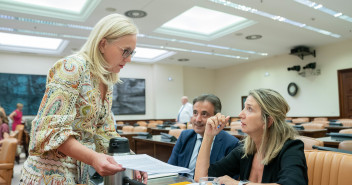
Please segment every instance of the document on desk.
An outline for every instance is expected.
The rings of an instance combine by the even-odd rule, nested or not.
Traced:
[[[130,169],[142,171],[150,173],[187,173],[191,171],[187,168],[171,165],[167,163],[163,162],[148,155],[144,154],[138,154],[136,155],[135,155],[114,156],[115,161],[120,164],[125,168]]]

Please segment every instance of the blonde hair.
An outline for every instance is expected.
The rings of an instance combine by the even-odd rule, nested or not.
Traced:
[[[19,103],[18,102],[16,106],[18,107],[16,108],[23,107],[23,104]]]
[[[119,81],[118,74],[107,71],[108,65],[99,49],[99,45],[100,41],[104,38],[109,42],[111,42],[126,35],[134,35],[138,33],[138,30],[136,26],[133,21],[122,15],[118,14],[112,14],[103,18],[95,25],[88,38],[86,42],[78,53],[84,56],[88,62],[92,73],[100,78],[104,84],[112,85]]]
[[[5,116],[3,112],[0,111],[0,118],[4,124],[5,123],[8,124],[8,120],[6,116]]]
[[[265,124],[261,145],[257,152],[256,146],[253,140],[250,136],[246,137],[244,144],[244,157],[248,155],[252,155],[256,152],[262,156],[263,156],[261,163],[267,165],[272,159],[276,157],[281,150],[285,142],[289,139],[294,139],[298,132],[291,126],[285,122],[286,115],[289,110],[289,106],[284,98],[277,92],[273,90],[269,89],[256,89],[249,92],[249,96],[253,97],[261,108],[262,118]],[[269,120],[273,122],[268,129],[268,124]]]

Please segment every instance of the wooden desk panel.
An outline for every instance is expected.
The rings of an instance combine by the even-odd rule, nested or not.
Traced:
[[[316,138],[325,137],[327,132],[327,129],[309,129],[307,130],[298,130],[298,133],[303,136],[311,137]]]
[[[338,148],[338,146],[341,141],[336,141],[338,140],[333,139],[330,137],[322,137],[320,138],[316,138],[319,140],[324,142],[324,147],[329,147]]]
[[[160,133],[164,133],[168,134],[170,129],[170,127],[164,129],[156,128],[150,128],[150,132],[148,133],[151,133],[153,135],[160,135]]]
[[[120,133],[118,134],[122,137],[126,137],[129,141],[129,145],[131,150],[134,150],[135,146],[134,148],[134,143],[133,138],[134,136],[138,136],[138,133],[130,132],[125,133],[127,132],[123,133]]]
[[[336,132],[337,134],[340,130],[345,129],[351,129],[352,127],[346,126],[327,126],[329,127],[324,127],[326,128],[328,133],[332,132]]]

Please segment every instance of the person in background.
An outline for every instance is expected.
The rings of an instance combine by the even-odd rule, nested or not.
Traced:
[[[5,117],[7,117],[6,114],[5,110],[1,105],[0,103],[0,112],[2,112],[3,113]]]
[[[108,145],[111,138],[118,137],[113,120],[113,114],[111,110],[113,85],[119,81],[118,73],[130,62],[135,50],[138,30],[133,21],[120,14],[111,14],[101,19],[94,27],[84,45],[78,53],[59,60],[54,65],[49,71],[47,77],[46,90],[37,115],[33,121],[30,138],[29,155],[22,168],[21,184],[88,184],[90,180],[88,170],[91,166],[102,176],[108,176],[126,170],[115,161],[113,157],[107,154]],[[135,176],[138,180],[147,183],[147,173],[135,171]]]
[[[269,184],[292,185],[308,185],[307,169],[304,151],[304,143],[300,140],[295,140],[296,130],[285,122],[286,113],[289,111],[289,106],[283,97],[275,91],[270,89],[257,89],[250,91],[245,103],[245,107],[240,113],[242,131],[248,134],[243,143],[243,144],[234,149],[231,153],[221,160],[213,164],[209,164],[209,159],[212,142],[217,135],[222,131],[229,118],[220,114],[210,117],[207,121],[203,140],[196,165],[195,180],[198,181],[200,177],[212,176],[213,177],[218,177],[219,184],[230,185],[253,185],[271,183]],[[238,173],[239,173],[241,182],[228,177]]]
[[[12,121],[13,121],[12,124],[12,131],[15,131],[16,130],[16,126],[22,124],[22,114],[23,104],[19,103],[17,103],[17,109],[10,114],[9,116]]]
[[[9,127],[8,124],[8,120],[4,113],[0,111],[0,146],[1,146],[3,139],[8,138],[10,133]]]
[[[177,115],[176,122],[181,123],[186,123],[190,122],[191,116],[192,118],[193,111],[192,104],[188,102],[188,98],[187,96],[183,96],[181,99],[182,106],[181,107],[179,110],[178,117]]]
[[[194,171],[199,149],[201,145],[204,134],[206,122],[208,118],[220,112],[222,107],[220,99],[216,96],[212,94],[205,94],[195,98],[193,101],[193,115],[191,121],[193,128],[194,129],[190,129],[182,131],[180,137],[178,138],[168,162],[170,164],[183,167],[189,168],[192,172],[185,174],[180,174],[192,179],[193,179]],[[238,144],[238,139],[224,131],[220,131],[211,144],[211,155],[209,160],[208,158],[208,162],[213,163],[221,159],[231,152]]]

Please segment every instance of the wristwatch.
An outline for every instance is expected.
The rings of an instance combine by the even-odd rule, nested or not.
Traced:
[[[238,185],[244,185],[250,183],[250,181],[246,180],[244,181],[240,181]]]

